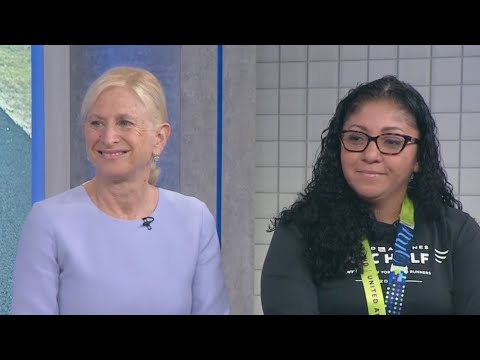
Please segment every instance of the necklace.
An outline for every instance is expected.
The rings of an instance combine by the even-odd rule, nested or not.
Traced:
[[[102,197],[98,193],[98,189],[94,181],[89,181],[83,184],[86,191],[92,202],[98,209],[107,214],[113,217],[118,219],[129,220],[142,219],[146,217],[151,215],[155,210],[158,203],[158,199],[159,193],[157,187],[152,195],[153,196],[146,196],[146,201],[138,203],[143,206],[138,207],[137,211],[133,212],[127,211],[128,212],[122,211],[122,206],[115,207],[109,206],[107,202],[102,201]],[[150,193],[151,189],[149,187],[146,192]],[[135,206],[133,206],[128,209],[135,208]],[[148,204],[148,207],[143,205]],[[113,209],[117,209],[116,211]]]

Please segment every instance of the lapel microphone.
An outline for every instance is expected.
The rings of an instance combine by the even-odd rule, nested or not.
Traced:
[[[152,217],[146,217],[142,218],[143,222],[142,226],[146,227],[149,231],[150,230],[152,229],[151,224],[154,220],[154,218]]]

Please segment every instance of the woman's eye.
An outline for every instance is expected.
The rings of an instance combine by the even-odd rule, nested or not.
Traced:
[[[363,140],[364,140],[361,136],[355,135],[350,135],[348,138],[349,141],[354,142],[359,142]]]
[[[398,146],[402,144],[402,139],[394,137],[392,137],[384,139],[384,143],[387,145],[389,145]]]
[[[96,128],[101,126],[102,125],[100,121],[96,120],[92,120],[94,121],[90,121],[90,126],[94,127]]]
[[[131,122],[127,120],[120,120],[119,123],[120,126],[124,126],[123,127],[132,125],[132,122]]]

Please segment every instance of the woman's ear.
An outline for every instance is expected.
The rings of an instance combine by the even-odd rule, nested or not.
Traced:
[[[165,146],[170,136],[171,132],[171,128],[169,124],[167,123],[162,123],[158,128],[156,131],[155,136],[156,136],[155,147],[154,153],[159,155],[162,153]]]
[[[418,160],[417,160],[415,164],[413,172],[416,173],[420,172],[421,168],[419,163]]]

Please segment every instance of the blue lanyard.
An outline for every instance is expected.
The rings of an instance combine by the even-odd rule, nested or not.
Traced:
[[[400,315],[402,309],[405,292],[406,280],[408,272],[408,265],[410,261],[411,246],[414,233],[414,210],[413,203],[407,195],[402,204],[399,226],[394,247],[394,251],[385,298],[386,315]],[[378,278],[378,274],[375,267],[375,272],[368,274],[369,278],[375,277],[376,282],[368,281],[367,276],[362,276],[362,280],[369,310],[369,314],[373,314],[368,300],[371,296],[370,292],[375,291],[375,293],[383,298],[383,295]],[[373,264],[373,258],[369,249],[368,239],[364,239],[362,243],[366,251],[367,259],[366,263]],[[375,282],[376,286],[372,285]]]

